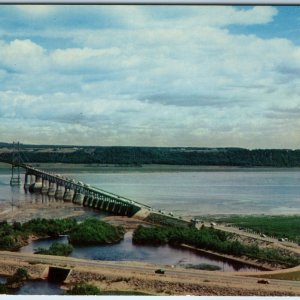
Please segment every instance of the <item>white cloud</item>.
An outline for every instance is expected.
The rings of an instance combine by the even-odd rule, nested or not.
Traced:
[[[21,40],[17,39],[7,43],[0,41],[0,55],[1,59],[0,64],[1,64],[11,70],[28,73],[33,72],[37,72],[43,69],[43,68],[47,62],[46,61],[45,50],[41,47],[30,40]]]
[[[31,5],[27,4],[29,5],[18,5],[14,7],[21,12],[21,13],[26,14],[30,17],[37,17],[41,18],[45,17],[45,16],[55,12],[57,10],[55,6],[51,5],[37,5],[35,4]]]
[[[287,124],[272,118],[273,107],[300,107],[299,94],[300,48],[287,39],[262,39],[253,34],[232,34],[225,26],[232,24],[252,25],[269,23],[278,11],[271,7],[256,7],[245,10],[229,7],[202,7],[198,9],[184,9],[182,14],[177,10],[164,8],[169,12],[168,18],[156,15],[154,10],[149,10],[145,7],[111,7],[103,10],[121,21],[116,28],[102,29],[84,29],[76,30],[63,28],[57,34],[72,39],[72,43],[50,49],[31,39],[16,38],[11,41],[0,41],[0,77],[4,81],[0,93],[0,131],[6,132],[5,139],[10,135],[27,137],[27,142],[62,143],[113,144],[157,145],[276,147],[279,138],[293,148],[299,142],[292,131],[300,125],[295,117]],[[56,31],[48,28],[44,38],[54,37]],[[29,133],[31,125],[40,128],[32,137]],[[135,15],[129,19],[128,14],[134,11]],[[71,136],[68,142],[61,136]],[[9,127],[18,128],[13,134]],[[24,127],[19,129],[23,121]]]

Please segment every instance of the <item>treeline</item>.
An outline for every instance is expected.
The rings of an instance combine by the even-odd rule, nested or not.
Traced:
[[[133,238],[133,242],[139,244],[161,245],[165,244],[176,245],[186,244],[192,246],[202,249],[214,251],[221,253],[239,256],[246,256],[271,262],[283,264],[289,267],[299,265],[300,261],[300,257],[298,256],[288,254],[287,252],[275,249],[264,249],[260,248],[255,244],[246,245],[232,239],[233,235],[229,233],[211,228],[206,228],[204,227],[199,230],[194,228],[178,227],[146,227],[140,226],[134,231]]]
[[[25,162],[35,162],[39,163],[46,162],[77,163],[120,164],[130,165],[153,164],[188,165],[237,166],[250,167],[254,166],[277,167],[300,167],[300,150],[268,149],[261,149],[251,150],[240,148],[189,148],[183,147],[179,148],[157,147],[127,147],[92,147],[68,148],[72,151],[65,151],[68,147],[58,148],[47,152],[42,146],[40,149],[44,149],[43,153],[39,151],[38,147],[31,149],[24,147],[21,148],[22,152],[21,155]],[[8,152],[4,152],[0,154],[0,161],[10,162],[12,154]]]

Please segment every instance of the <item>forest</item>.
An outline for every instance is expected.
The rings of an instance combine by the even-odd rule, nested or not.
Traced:
[[[188,147],[141,147],[119,146],[84,146],[73,147],[69,146],[54,146],[40,145],[36,146],[28,145],[21,145],[21,156],[24,162],[49,163],[61,163],[108,164],[131,165],[139,166],[145,164],[189,165],[224,166],[257,167],[300,167],[300,150],[278,149],[255,149],[251,150],[242,148],[236,148],[232,147],[226,148],[210,148]],[[0,161],[6,162],[10,162],[12,158],[11,149],[13,145],[0,143]]]

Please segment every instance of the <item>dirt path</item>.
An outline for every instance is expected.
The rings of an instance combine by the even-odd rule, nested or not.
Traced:
[[[158,265],[134,262],[121,262],[97,261],[64,257],[16,253],[0,251],[0,273],[7,275],[13,274],[16,269],[21,266],[29,269],[29,273],[35,278],[41,277],[46,267],[52,265],[73,269],[67,280],[66,285],[70,286],[78,282],[87,282],[96,284],[104,290],[122,290],[146,292],[154,294],[165,295],[233,295],[287,295],[300,296],[300,286],[299,281],[281,280],[272,279],[270,284],[266,285],[257,284],[257,278],[247,277],[229,273],[194,270],[186,269],[178,267],[166,267],[164,275],[155,274],[155,270],[160,267]]]

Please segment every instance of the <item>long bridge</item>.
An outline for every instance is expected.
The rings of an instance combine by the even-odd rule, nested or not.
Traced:
[[[19,141],[17,144],[13,143],[13,148],[11,161],[5,163],[10,163],[12,167],[12,171],[10,183],[13,186],[19,186],[23,184],[20,175],[20,169],[24,169],[25,173],[24,188],[26,191],[46,194],[50,197],[52,197],[66,201],[72,202],[75,204],[93,208],[111,213],[115,215],[121,215],[130,217],[134,215],[139,211],[142,210],[147,214],[146,212],[154,217],[154,222],[164,224],[168,223],[173,224],[180,224],[186,226],[189,222],[182,219],[180,216],[176,217],[171,212],[167,214],[163,211],[154,209],[147,205],[115,194],[90,185],[56,173],[54,173],[39,169],[29,163],[26,163],[21,159],[19,145]]]
[[[66,201],[72,202],[76,204],[97,209],[115,214],[116,215],[132,216],[142,208],[148,209],[151,207],[146,205],[118,195],[103,190],[75,180],[61,175],[41,170],[29,164],[19,163],[20,164],[12,163],[12,170],[11,185],[21,185],[22,183],[20,176],[20,168],[25,170],[24,190],[31,192],[38,192]]]

